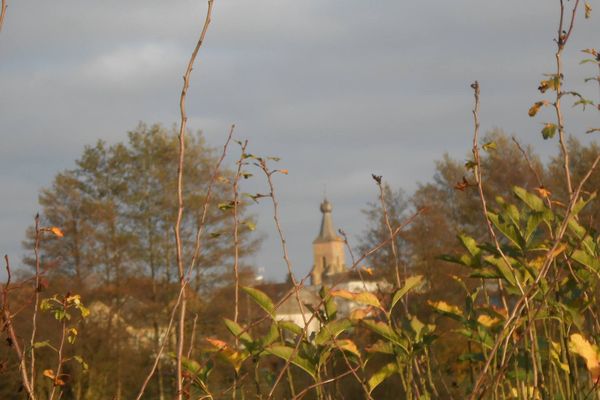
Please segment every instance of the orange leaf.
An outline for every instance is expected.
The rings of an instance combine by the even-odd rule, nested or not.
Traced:
[[[56,236],[60,238],[64,237],[64,235],[62,231],[59,227],[54,226],[49,228],[49,230]]]
[[[206,338],[206,342],[207,341],[214,347],[219,350],[224,349],[228,347],[227,343],[221,340],[212,338]]]
[[[368,275],[372,276],[373,274],[373,269],[371,267],[363,266],[362,265],[361,270],[362,270],[368,274]]]
[[[47,369],[43,371],[43,376],[47,377],[53,380],[55,379],[55,376],[53,370],[49,369]]]
[[[550,197],[551,193],[550,191],[543,186],[541,186],[535,189],[541,197],[546,198]]]

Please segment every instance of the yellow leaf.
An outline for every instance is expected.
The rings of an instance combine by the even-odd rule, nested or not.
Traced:
[[[278,171],[281,172],[279,173],[286,175],[288,175],[289,171],[286,169],[282,169]]]
[[[362,320],[367,317],[371,315],[372,313],[371,309],[367,308],[357,308],[352,311],[350,316],[350,320],[356,321],[357,320]]]
[[[559,244],[556,249],[552,252],[551,257],[554,258],[555,258],[567,249],[567,246],[563,243]]]
[[[339,349],[347,351],[352,353],[360,357],[360,352],[354,342],[348,339],[345,339],[341,340],[336,340],[335,343]]]
[[[477,322],[482,325],[488,328],[498,325],[501,321],[499,318],[495,317],[491,317],[487,315],[483,314],[477,318]]]
[[[331,296],[344,298],[358,303],[369,305],[379,308],[381,308],[381,304],[375,295],[369,292],[360,292],[356,293],[345,290],[334,290],[330,292]]]
[[[600,363],[598,355],[598,347],[592,344],[579,334],[571,334],[569,342],[569,350],[583,358],[586,362],[586,367],[591,374],[593,380],[595,383],[600,375]]]
[[[438,302],[428,300],[428,304],[440,312],[452,314],[463,317],[463,313],[462,310],[458,307],[457,306],[451,305],[443,301],[436,301]]]
[[[64,235],[62,231],[59,227],[54,226],[49,228],[49,230],[56,236],[60,238],[64,237]]]
[[[585,3],[585,18],[587,19],[591,17],[592,8],[590,3],[587,0]]]

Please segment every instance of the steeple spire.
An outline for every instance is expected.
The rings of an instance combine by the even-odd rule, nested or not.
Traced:
[[[320,209],[323,215],[319,234],[313,243],[326,242],[332,241],[339,240],[339,238],[335,233],[331,214],[332,210],[332,206],[330,202],[325,198],[321,204]]]
[[[322,214],[322,219],[319,234],[313,242],[313,256],[314,262],[311,274],[311,281],[312,285],[321,285],[324,278],[332,276],[339,273],[343,273],[346,269],[344,255],[344,240],[335,233],[332,217],[332,205],[325,197],[323,201],[320,205],[320,210]]]

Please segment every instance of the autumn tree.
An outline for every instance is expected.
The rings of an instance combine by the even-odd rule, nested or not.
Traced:
[[[65,276],[73,279],[70,288],[86,295],[88,303],[93,302],[105,306],[106,314],[90,323],[99,339],[96,349],[83,349],[92,352],[104,349],[100,354],[92,353],[100,372],[99,380],[109,379],[116,382],[96,394],[100,397],[129,398],[135,385],[125,385],[122,378],[130,378],[125,372],[124,352],[130,353],[131,328],[149,330],[155,352],[170,312],[169,303],[178,287],[173,228],[177,214],[176,181],[178,149],[178,134],[159,125],[140,125],[129,133],[127,141],[110,145],[102,141],[86,147],[75,168],[57,174],[51,186],[42,190],[40,196],[41,218],[45,226],[60,226],[64,234],[62,240],[45,240],[40,248],[44,266],[49,277]],[[208,298],[214,289],[226,286],[231,282],[230,268],[233,252],[231,213],[216,205],[231,202],[230,171],[224,170],[213,191],[211,205],[208,209],[202,248],[191,281],[194,299],[200,294]],[[210,177],[215,167],[216,157],[214,151],[206,145],[201,134],[188,134],[186,139],[184,203],[187,211],[181,228],[185,259],[189,261],[196,247],[197,231]],[[244,205],[240,204],[240,255],[244,257],[257,249],[258,242],[249,229],[255,226]],[[163,398],[170,390],[165,383],[161,362],[157,375],[156,390],[157,398]],[[33,248],[33,230],[29,229],[26,247]],[[204,306],[197,301],[192,301],[191,314]],[[88,387],[79,390],[91,396],[95,391]],[[103,364],[102,359],[111,360],[112,367]]]

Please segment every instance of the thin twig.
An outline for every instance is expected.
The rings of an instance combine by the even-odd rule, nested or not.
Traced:
[[[9,299],[8,295],[11,282],[11,269],[8,255],[4,256],[7,275],[7,280],[2,290],[2,309],[3,329],[7,329],[11,347],[13,348],[19,361],[19,370],[21,374],[22,384],[28,396],[29,400],[35,400],[36,398],[28,374],[28,370],[26,360],[18,340],[12,321],[13,316],[11,314],[9,304]]]
[[[173,321],[175,311],[179,307],[178,334],[176,359],[177,399],[183,400],[183,372],[182,368],[183,350],[185,336],[184,334],[186,314],[186,289],[188,281],[187,273],[185,275],[181,235],[181,224],[183,216],[184,203],[183,202],[183,173],[185,153],[185,137],[187,122],[187,118],[185,106],[185,102],[189,86],[192,69],[199,50],[203,43],[210,23],[213,5],[213,0],[208,0],[208,7],[202,31],[190,58],[183,78],[184,82],[180,98],[180,114],[181,118],[179,132],[179,158],[177,174],[177,187],[178,209],[176,224],[174,228],[177,254],[177,262],[180,286],[180,290],[165,337],[168,337]],[[152,368],[141,388],[139,393],[137,399],[141,398],[155,370],[164,349],[165,339],[156,357]]]
[[[525,307],[525,303],[532,299],[538,294],[540,281],[546,277],[557,249],[560,244],[565,233],[574,208],[581,193],[583,187],[597,167],[600,162],[600,155],[598,155],[592,165],[576,189],[571,200],[568,205],[563,221],[560,226],[558,232],[550,249],[546,252],[546,256],[539,273],[534,281],[529,287],[527,292],[517,301],[511,314],[505,323],[505,327],[503,331],[509,330],[505,338],[511,337],[513,332],[517,329],[520,316]],[[486,374],[490,367],[491,363],[501,344],[504,338],[499,336],[488,356],[488,360],[482,370],[471,394],[470,399],[474,400],[483,396],[485,389]],[[532,325],[532,321],[542,308],[538,308],[534,313],[528,324],[521,333],[522,338],[528,332]],[[501,374],[505,367],[496,374]]]
[[[53,400],[57,389],[61,386],[58,381],[62,373],[62,367],[64,362],[63,355],[65,340],[67,332],[66,324],[68,319],[63,315],[61,325],[61,337],[57,353],[57,365],[56,370],[53,381],[54,381],[53,387],[49,399]],[[67,302],[68,296],[65,296],[62,301],[63,310],[66,315],[67,306]],[[62,397],[62,389],[59,389],[58,398]]]
[[[351,270],[355,269],[363,260],[385,246],[399,234],[403,229],[414,221],[425,209],[424,208],[417,210],[417,212],[407,219],[395,229],[392,236],[384,240],[377,245],[362,254],[362,255],[354,264],[350,269]],[[296,355],[303,340],[306,335],[306,328],[317,315],[314,311],[306,323],[304,329],[298,338],[292,353],[273,384],[267,399],[271,399],[278,384],[281,380],[285,372],[290,365],[292,358]],[[324,304],[326,296],[319,303],[313,308],[317,310]],[[333,287],[340,282],[336,282],[331,286]]]
[[[182,291],[181,302],[179,307],[178,336],[176,358],[177,400],[183,400],[183,376],[182,363],[185,334],[186,306],[186,277],[184,271],[184,265],[182,244],[181,237],[181,224],[183,216],[184,205],[183,194],[183,184],[185,149],[185,139],[187,122],[187,118],[185,105],[187,93],[189,87],[191,74],[196,57],[203,42],[209,25],[211,21],[211,16],[213,0],[208,0],[208,8],[203,28],[189,61],[183,78],[184,82],[180,98],[180,111],[181,117],[179,133],[179,160],[177,174],[177,187],[178,209],[176,224],[174,228],[176,245],[176,257],[179,275],[180,284]]]
[[[234,225],[233,227],[234,249],[234,263],[233,267],[234,271],[235,286],[234,307],[234,320],[237,324],[239,317],[239,291],[240,287],[239,276],[239,215],[238,211],[239,193],[239,183],[245,158],[248,141],[246,140],[241,145],[241,154],[237,164],[237,168],[232,187],[233,197],[233,221]]]
[[[35,242],[34,246],[35,262],[34,298],[34,306],[32,318],[32,331],[30,341],[30,378],[32,387],[35,387],[35,345],[37,326],[37,320],[39,304],[40,284],[40,257],[39,252],[41,231],[39,225],[40,219],[39,214],[36,214],[35,219]]]
[[[390,238],[393,234],[393,229],[390,221],[385,197],[384,190],[382,183],[382,177],[380,176],[373,175],[373,179],[374,179],[378,187],[379,191],[379,198],[382,209],[385,224],[387,228]],[[400,277],[399,264],[398,254],[397,253],[396,240],[391,240],[390,245],[394,261],[396,283],[396,287],[399,288],[403,285]],[[404,277],[406,280],[407,274],[406,267],[405,265]],[[405,307],[409,307],[406,301],[405,303]]]
[[[6,0],[2,0],[1,2],[0,9],[0,31],[1,33],[2,29],[6,13],[8,5],[7,4]]]

